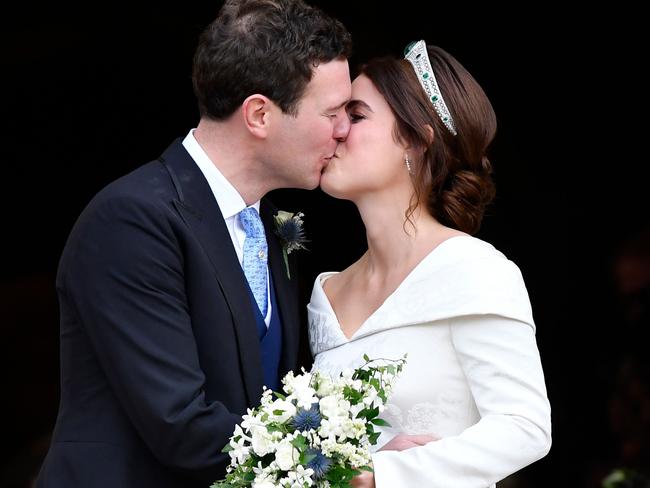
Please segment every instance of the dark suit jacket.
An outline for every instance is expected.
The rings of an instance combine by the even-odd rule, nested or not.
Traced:
[[[248,407],[258,404],[262,389],[261,355],[253,310],[244,276],[221,213],[206,180],[178,139],[156,160],[110,184],[91,201],[74,226],[63,253],[57,277],[61,325],[61,401],[52,443],[38,479],[37,487],[73,487],[148,488],[207,486],[222,476],[229,457],[220,452]],[[260,213],[267,229],[269,263],[283,325],[281,374],[296,367],[299,332],[296,281],[287,279],[280,244],[272,229],[273,209],[263,198]]]

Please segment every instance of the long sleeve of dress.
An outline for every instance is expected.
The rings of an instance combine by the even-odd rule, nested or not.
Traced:
[[[512,318],[492,314],[458,317],[447,320],[454,349],[469,385],[481,418],[478,422],[457,435],[404,451],[379,451],[373,455],[376,488],[425,486],[443,488],[485,488],[544,456],[550,450],[551,440],[550,406],[547,397],[540,357],[536,344],[534,327]]]

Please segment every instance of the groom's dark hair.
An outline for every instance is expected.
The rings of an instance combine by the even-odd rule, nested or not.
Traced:
[[[202,34],[194,57],[193,78],[194,91],[197,97],[201,115],[220,121],[230,116],[250,94],[258,93],[266,96],[279,106],[283,112],[296,115],[299,102],[313,74],[313,69],[321,63],[341,58],[349,58],[351,53],[351,36],[342,24],[319,9],[305,4],[302,0],[228,0],[221,9],[218,16]]]

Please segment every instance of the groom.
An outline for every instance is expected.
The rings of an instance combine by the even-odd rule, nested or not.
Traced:
[[[351,37],[340,23],[299,0],[227,0],[218,16],[201,37],[194,59],[193,81],[201,116],[198,127],[172,144],[160,157],[110,184],[94,198],[80,216],[69,237],[60,262],[56,283],[60,301],[61,403],[51,445],[37,481],[37,487],[181,488],[204,487],[223,476],[229,457],[220,452],[247,408],[257,405],[264,385],[278,389],[280,377],[297,365],[299,327],[296,282],[289,279],[282,255],[282,243],[274,233],[273,208],[263,197],[270,190],[285,187],[312,189],[319,185],[320,173],[350,129],[344,107],[351,93],[348,60]]]

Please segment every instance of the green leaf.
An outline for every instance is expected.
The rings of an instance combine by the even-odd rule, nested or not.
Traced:
[[[299,435],[291,441],[291,444],[296,448],[301,451],[305,450],[307,448],[306,439],[301,435]]]
[[[286,410],[278,409],[276,410],[274,410],[273,413],[274,415],[278,416],[282,415],[285,411]]]
[[[226,444],[221,451],[223,453],[227,453],[235,449],[229,444]]]
[[[274,395],[279,399],[284,400],[282,401],[286,400],[286,396],[278,392],[274,391],[273,390],[273,395]]]
[[[371,420],[371,423],[378,426],[390,426],[390,424],[386,421],[380,418],[375,418]]]
[[[368,361],[369,363],[370,359],[366,353],[365,355],[364,353],[363,358],[367,363]]]
[[[374,445],[376,444],[378,439],[381,434],[382,433],[376,432],[373,433],[368,435],[368,437],[370,444]]]
[[[308,464],[311,461],[316,458],[316,454],[308,454],[307,452],[303,452],[300,457],[299,462],[303,466]]]
[[[364,408],[357,414],[356,418],[367,418],[365,417],[369,414],[369,410],[368,408]]]
[[[330,483],[331,487],[349,488],[349,483],[351,479],[355,476],[355,473],[359,473],[359,471],[344,467],[340,465],[333,465],[327,473],[326,478]]]

